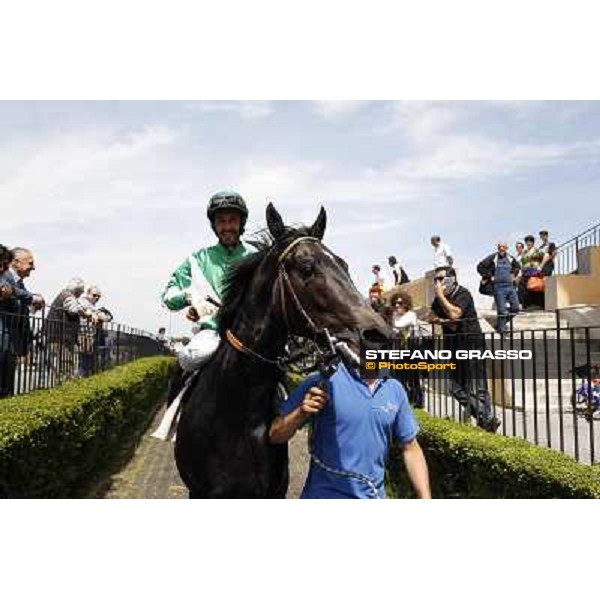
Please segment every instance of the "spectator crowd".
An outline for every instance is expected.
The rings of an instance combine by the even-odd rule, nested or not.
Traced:
[[[369,301],[373,309],[384,317],[394,332],[395,344],[416,346],[423,345],[423,339],[431,334],[426,332],[427,324],[438,324],[445,342],[445,347],[457,350],[485,350],[485,342],[472,294],[467,288],[459,284],[454,256],[451,247],[442,241],[440,235],[433,235],[430,240],[433,248],[433,276],[432,280],[434,296],[425,321],[420,321],[413,309],[413,300],[404,287],[390,293],[387,304],[383,294],[400,284],[409,282],[408,276],[393,255],[388,258],[393,280],[385,276],[379,265],[372,265],[374,280],[369,289]],[[557,248],[549,239],[548,231],[541,230],[537,244],[534,235],[527,235],[523,241],[516,242],[514,255],[509,252],[509,245],[504,241],[498,242],[495,251],[484,258],[477,264],[477,271],[481,279],[478,293],[493,297],[497,314],[496,329],[499,334],[504,334],[507,324],[522,310],[544,310],[545,279],[553,274]],[[466,419],[475,418],[478,426],[488,431],[495,432],[501,423],[493,414],[484,360],[463,361],[449,376],[449,392],[463,408]],[[400,376],[415,407],[423,407],[421,376],[412,371]]]
[[[553,275],[557,250],[556,244],[549,241],[549,232],[541,229],[537,245],[534,235],[526,235],[523,241],[516,242],[514,255],[509,253],[509,244],[504,241],[499,241],[495,251],[479,262],[477,270],[481,278],[479,290],[481,294],[493,297],[497,312],[497,333],[504,333],[507,323],[522,310],[545,310],[545,279]]]
[[[15,390],[15,379],[21,365],[54,373],[54,382],[90,375],[98,368],[108,345],[104,325],[113,319],[111,312],[98,304],[102,296],[100,288],[77,277],[70,279],[48,306],[42,295],[30,291],[24,283],[35,269],[34,254],[25,247],[7,248],[0,244],[0,398],[12,395]],[[495,251],[481,260],[477,266],[481,281],[479,293],[494,297],[497,314],[497,331],[502,334],[510,320],[522,310],[544,309],[544,279],[553,274],[557,246],[549,240],[548,231],[541,230],[537,244],[533,234],[516,243],[512,255],[507,242],[499,241]],[[430,237],[433,252],[434,284],[436,297],[430,308],[429,322],[439,322],[455,333],[463,329],[476,333],[481,331],[471,292],[457,284],[454,253],[438,234]],[[387,320],[399,339],[420,336],[427,324],[416,317],[411,296],[404,291],[397,291],[385,302],[384,293],[410,281],[405,267],[396,256],[390,255],[387,260],[390,273],[384,273],[379,263],[372,266],[373,281],[368,294],[371,306]],[[162,327],[156,339],[168,350],[172,344]],[[417,381],[412,383],[418,398],[423,398]],[[446,292],[455,285],[452,297]],[[458,306],[459,318],[452,306]],[[467,319],[475,323],[462,325]]]
[[[557,249],[556,244],[550,241],[548,231],[540,230],[538,243],[533,235],[526,235],[522,241],[516,241],[514,254],[509,253],[509,245],[504,241],[498,242],[495,251],[481,260],[476,267],[481,279],[479,294],[493,297],[497,313],[497,331],[502,334],[510,320],[521,311],[544,310],[545,279],[553,274]],[[395,295],[387,305],[383,295],[399,285],[411,282],[404,268],[395,256],[389,256],[388,261],[390,272],[389,276],[384,273],[378,263],[372,266],[373,281],[369,288],[368,299],[373,309],[389,317]],[[433,269],[455,269],[455,260],[451,247],[443,242],[439,235],[433,235],[430,240],[433,251]]]
[[[0,398],[12,395],[15,391],[17,373],[21,367],[46,373],[47,378],[53,375],[53,382],[58,383],[66,379],[90,375],[99,367],[98,362],[103,360],[102,350],[106,348],[106,335],[103,326],[114,318],[108,309],[97,306],[102,294],[98,285],[88,285],[80,278],[71,278],[47,308],[44,296],[28,291],[25,281],[35,269],[34,255],[29,249],[21,247],[10,249],[0,244]]]

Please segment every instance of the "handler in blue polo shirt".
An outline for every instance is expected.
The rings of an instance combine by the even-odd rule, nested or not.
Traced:
[[[310,376],[299,385],[281,406],[280,413],[270,428],[270,443],[286,443],[302,425],[312,418],[313,426],[310,470],[300,498],[385,498],[384,480],[385,463],[392,438],[396,439],[400,446],[411,484],[419,498],[430,498],[428,471],[424,456],[416,438],[418,427],[408,402],[406,392],[398,381],[391,378],[364,380],[353,370],[340,363],[326,385],[320,375]]]

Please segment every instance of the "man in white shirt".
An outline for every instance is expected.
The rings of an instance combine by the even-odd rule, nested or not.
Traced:
[[[431,242],[434,252],[434,269],[442,267],[452,267],[454,264],[454,260],[451,248],[448,244],[442,243],[439,235],[431,236]]]
[[[408,282],[408,278],[397,258],[394,256],[388,256],[388,263],[392,272],[394,280],[394,286],[400,285],[400,284]]]
[[[373,265],[372,272],[375,278],[373,282],[373,285],[377,284],[379,287],[381,292],[384,292],[390,289],[389,283],[381,272],[381,269],[379,265]]]

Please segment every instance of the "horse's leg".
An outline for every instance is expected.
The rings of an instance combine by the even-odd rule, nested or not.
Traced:
[[[289,481],[288,444],[281,444],[283,445],[272,446],[268,448],[270,464],[270,482],[268,497],[274,499],[286,499]]]

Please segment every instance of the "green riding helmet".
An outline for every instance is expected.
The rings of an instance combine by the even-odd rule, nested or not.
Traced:
[[[241,216],[241,229],[240,233],[243,233],[248,215],[248,210],[245,202],[242,196],[237,192],[228,190],[224,190],[216,193],[210,198],[207,209],[207,215],[214,230],[214,219],[215,215],[218,210],[235,210],[239,212]]]

